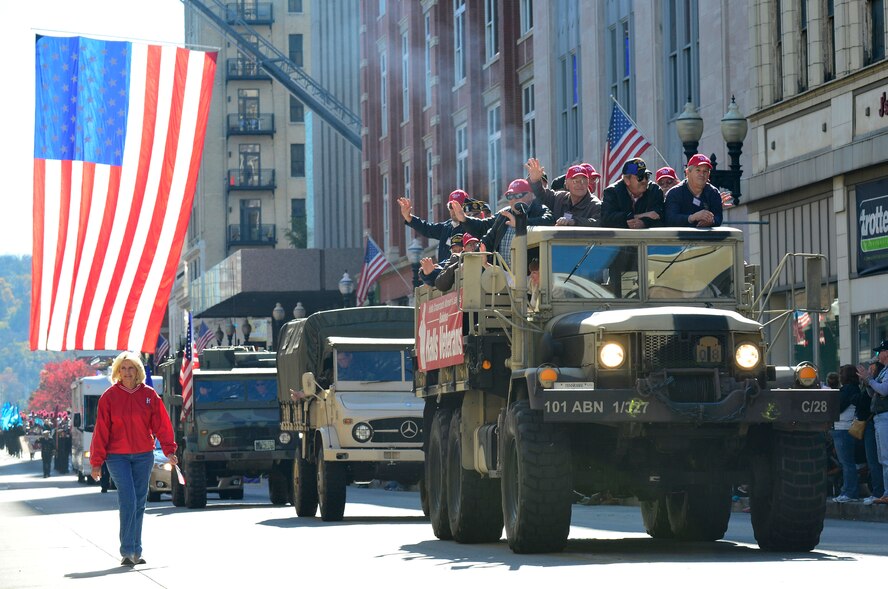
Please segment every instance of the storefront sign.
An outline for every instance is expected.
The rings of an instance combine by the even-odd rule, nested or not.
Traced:
[[[881,180],[876,182],[858,185],[856,189],[858,234],[857,268],[858,274],[868,274],[888,271],[888,180]]]
[[[416,349],[419,368],[424,371],[463,363],[462,326],[463,317],[459,303],[459,292],[453,292],[436,299],[422,303],[420,307],[420,313],[416,337]]]

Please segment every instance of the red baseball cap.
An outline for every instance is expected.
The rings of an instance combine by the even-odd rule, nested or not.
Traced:
[[[527,193],[532,192],[531,186],[527,180],[523,178],[519,178],[512,181],[509,185],[505,193],[506,196],[513,194]]]
[[[590,181],[596,178],[600,178],[600,175],[590,163],[583,163],[579,164],[586,169],[588,177]]]
[[[688,167],[705,165],[712,169],[712,164],[709,158],[702,154],[696,154],[690,158],[688,162]]]
[[[569,180],[578,176],[581,176],[590,179],[589,173],[586,168],[582,165],[575,165],[568,168],[565,179]]]
[[[457,189],[450,193],[448,201],[457,201],[461,207],[469,196],[466,192],[460,189]]]
[[[464,233],[462,236],[462,244],[464,248],[469,244],[474,242],[476,243],[480,241],[480,240],[469,233]]]
[[[679,181],[679,180],[674,169],[670,167],[663,167],[658,169],[655,176],[655,182],[659,182],[660,178],[669,177]]]

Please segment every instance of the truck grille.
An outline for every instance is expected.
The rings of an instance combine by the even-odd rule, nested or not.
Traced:
[[[259,440],[274,440],[277,447],[278,432],[276,428],[264,427],[241,427],[227,429],[217,430],[223,437],[223,443],[218,447],[208,449],[250,451],[254,451],[254,441]]]
[[[417,443],[422,442],[423,438],[422,429],[422,418],[419,417],[415,418],[390,418],[373,420],[370,422],[373,432],[371,442],[378,443]]]
[[[710,403],[718,401],[718,393],[715,385],[715,381],[712,374],[704,375],[674,375],[670,375],[673,379],[668,388],[668,395],[671,400],[676,402],[699,403]]]
[[[721,358],[714,361],[708,358],[706,362],[698,360],[697,349],[701,336],[697,335],[681,337],[676,335],[645,335],[643,338],[642,357],[646,370],[653,371],[671,368],[690,368],[702,366],[711,367],[720,367],[725,365],[727,353],[723,337],[710,338],[717,341],[721,351]]]

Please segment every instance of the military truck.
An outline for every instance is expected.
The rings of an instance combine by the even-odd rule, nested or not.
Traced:
[[[274,353],[243,347],[206,348],[199,355],[199,368],[193,369],[193,405],[183,421],[182,393],[179,377],[182,360],[181,355],[161,365],[158,370],[169,384],[170,394],[163,397],[173,424],[178,446],[177,454],[186,484],[180,484],[177,477],[172,477],[172,500],[174,505],[192,508],[206,507],[208,491],[218,492],[221,499],[243,499],[242,477],[268,475],[270,501],[277,506],[289,502],[289,473],[284,466],[290,462],[295,446],[293,436],[280,430]]]
[[[838,414],[838,392],[809,388],[776,388],[774,367],[768,367],[762,300],[752,281],[758,269],[744,267],[742,233],[733,228],[631,230],[567,227],[524,227],[525,217],[519,215],[509,268],[498,254],[464,253],[453,292],[442,293],[426,286],[417,289],[415,394],[425,399],[426,481],[432,530],[438,538],[468,543],[496,541],[504,528],[510,548],[517,553],[560,551],[566,544],[575,494],[608,493],[615,498],[638,498],[646,530],[652,537],[711,542],[723,538],[730,517],[733,485],[750,483],[752,524],[760,548],[777,551],[809,551],[818,544],[825,512],[827,463],[824,433]],[[799,380],[809,386],[816,382],[816,369],[806,365]],[[820,273],[810,275],[812,288],[820,286]],[[823,261],[812,255],[809,267],[818,269]]]
[[[319,312],[285,324],[280,333],[277,360],[282,432],[291,432],[299,438],[292,469],[293,502],[298,517],[314,517],[319,509],[323,521],[342,520],[346,501],[346,487],[350,482],[397,481],[404,485],[416,484],[421,478],[423,470],[422,433],[423,402],[413,394],[413,309],[406,307],[362,307]]]

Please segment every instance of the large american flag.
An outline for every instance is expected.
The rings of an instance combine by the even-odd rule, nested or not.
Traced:
[[[38,37],[36,44],[36,77],[32,284],[30,342],[31,350],[84,350],[121,349],[154,351],[179,259],[190,215],[210,105],[217,54],[171,47],[73,37]]]
[[[627,160],[640,155],[651,145],[636,127],[616,101],[614,101],[606,143],[602,168],[604,187],[620,179],[623,165]]]
[[[183,409],[182,407],[181,420],[185,421],[192,409],[193,403],[193,373],[196,355],[193,344],[192,315],[189,311],[187,319],[187,326],[186,345],[180,369],[179,379],[181,387]]]
[[[372,238],[368,236],[361,274],[358,283],[356,293],[356,306],[363,306],[367,298],[370,287],[379,277],[390,263]]]

